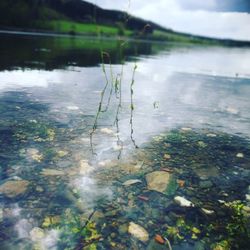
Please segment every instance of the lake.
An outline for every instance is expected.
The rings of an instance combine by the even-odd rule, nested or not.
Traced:
[[[103,39],[1,34],[0,51],[0,175],[0,249],[177,249],[247,249],[249,243],[250,189],[250,48],[169,44]]]

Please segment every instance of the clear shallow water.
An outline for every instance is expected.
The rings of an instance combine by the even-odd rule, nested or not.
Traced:
[[[119,56],[119,45],[105,47],[110,55],[112,66],[105,64],[108,79],[122,75],[122,99],[118,127],[114,125],[119,100],[113,92],[108,109],[99,116],[97,129],[93,135],[93,148],[90,147],[89,135],[92,129],[100,100],[100,95],[105,85],[105,78],[101,68],[99,44],[88,50],[89,44],[97,42],[68,40],[36,37],[3,36],[0,49],[1,59],[0,86],[1,136],[1,184],[11,181],[16,181],[25,189],[17,195],[18,190],[10,191],[12,187],[2,188],[1,205],[1,239],[6,249],[31,249],[32,244],[41,249],[74,249],[77,242],[81,242],[77,230],[67,234],[72,228],[77,228],[73,219],[76,214],[82,216],[77,223],[84,227],[87,218],[92,218],[94,210],[97,228],[93,225],[85,235],[90,234],[87,245],[97,242],[100,249],[119,249],[145,249],[151,244],[128,240],[127,245],[122,241],[130,238],[123,225],[128,225],[131,221],[141,225],[145,224],[139,211],[132,209],[134,206],[144,213],[144,219],[154,221],[146,226],[152,240],[158,223],[159,228],[170,222],[162,219],[160,203],[172,201],[175,193],[166,198],[154,193],[145,193],[151,199],[147,208],[134,202],[134,197],[143,194],[147,191],[145,175],[162,167],[161,150],[172,151],[164,148],[162,142],[169,143],[173,146],[172,158],[179,146],[174,144],[176,138],[188,143],[197,142],[202,149],[204,145],[216,144],[221,145],[221,152],[231,157],[241,153],[245,156],[243,162],[232,161],[232,167],[237,166],[242,169],[239,179],[245,185],[239,186],[242,200],[246,192],[249,163],[248,157],[250,132],[250,50],[245,48],[230,48],[186,46],[182,47],[142,44],[129,44],[124,53],[125,63],[122,68]],[[177,134],[172,140],[159,138],[159,144],[151,146],[154,150],[144,150],[159,135],[175,129],[185,128],[181,131],[188,131],[187,127],[199,132],[181,139]],[[134,108],[132,120],[133,138],[140,149],[136,149],[131,139],[131,82],[135,64],[137,68],[134,76],[133,97]],[[130,179],[138,179],[143,182],[143,187],[133,186],[131,190],[123,190],[123,183]],[[223,164],[217,163],[219,170],[214,170],[217,177],[224,173],[225,158],[219,159]],[[169,165],[174,169],[181,164],[181,157],[186,154],[183,148],[183,154]],[[228,144],[235,142],[233,151],[224,149],[223,140]],[[109,83],[102,107],[107,106],[110,90]],[[206,141],[206,134],[222,138],[217,141]],[[193,184],[187,177],[178,175],[178,171],[174,174],[189,184]],[[110,216],[115,218],[116,225],[109,225]],[[195,173],[202,180],[200,165]],[[159,152],[153,162],[149,155],[154,155],[154,151]],[[198,160],[194,157],[193,162],[203,165]],[[212,157],[216,153],[209,147]],[[191,170],[183,168],[190,176]],[[158,209],[157,216],[151,213]],[[21,179],[29,182],[20,184]],[[232,181],[230,174],[233,170],[226,176]],[[155,202],[153,197],[157,197],[159,203]],[[100,223],[107,227],[100,228]],[[65,243],[62,238],[69,239]],[[195,148],[190,154],[195,154]],[[67,221],[73,222],[68,226]],[[231,200],[236,198],[233,194]],[[182,249],[190,247],[186,245]]]

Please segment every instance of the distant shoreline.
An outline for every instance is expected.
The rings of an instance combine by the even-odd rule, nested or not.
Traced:
[[[101,36],[92,34],[84,33],[77,33],[71,34],[68,32],[59,32],[44,30],[25,29],[7,28],[0,27],[0,34],[18,35],[35,36],[55,37],[74,38],[98,39],[103,40],[120,40],[135,41],[149,43],[176,43],[185,44],[185,42],[173,41],[164,40],[151,37],[141,37],[119,36],[113,36],[102,34]],[[250,41],[242,41],[226,39],[209,38],[197,36],[193,36],[188,34],[184,34],[191,37],[195,37],[199,39],[215,42],[213,43],[202,43],[190,41],[188,44],[199,45],[213,45],[237,47],[250,47]]]
[[[26,35],[46,36],[59,37],[82,37],[105,38],[118,38],[118,36],[104,36],[106,35],[98,36],[93,34],[83,33],[76,33],[72,34],[68,32],[61,32],[37,29],[23,29],[11,28],[7,27],[7,28],[0,27],[0,32],[1,34]],[[128,38],[127,36],[126,38]]]

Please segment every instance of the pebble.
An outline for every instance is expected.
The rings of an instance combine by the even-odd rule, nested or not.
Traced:
[[[138,179],[133,179],[125,181],[122,185],[127,186],[134,185],[132,184],[142,183],[142,181]]]
[[[37,186],[36,189],[37,192],[43,192],[44,190],[41,186]]]
[[[149,239],[149,235],[147,231],[141,226],[137,224],[133,223],[135,222],[130,222],[129,224],[128,231],[132,236],[143,242],[147,242]]]
[[[145,196],[139,195],[138,198],[139,199],[143,201],[149,201],[149,198]]]
[[[69,154],[68,152],[63,150],[59,150],[57,153],[58,157],[63,157]]]
[[[221,204],[225,204],[226,202],[223,200],[219,200],[217,201]]]
[[[192,128],[184,127],[180,129],[183,131],[192,131]]]
[[[202,148],[204,148],[208,146],[202,141],[198,141],[198,146]]]
[[[201,208],[202,212],[207,215],[211,215],[215,213],[214,212],[213,210],[209,210],[204,208]]]
[[[205,136],[209,137],[213,137],[211,138],[217,137],[217,135],[212,133],[210,133]]]
[[[244,154],[242,153],[237,153],[236,156],[238,158],[244,158]]]
[[[184,187],[185,185],[185,181],[183,180],[177,180],[177,185],[178,183],[179,187]]]
[[[250,195],[248,194],[246,194],[246,200],[249,201],[250,201]]]
[[[155,238],[154,238],[157,243],[161,244],[165,244],[165,240],[161,235],[157,234],[156,234]]]
[[[67,109],[71,111],[74,111],[79,110],[79,107],[75,106],[67,106]]]
[[[167,160],[171,159],[171,155],[167,154],[164,154],[163,158],[166,160]]]
[[[179,205],[183,207],[194,207],[194,204],[190,201],[185,198],[180,196],[176,196],[175,198],[174,196],[174,201]]]

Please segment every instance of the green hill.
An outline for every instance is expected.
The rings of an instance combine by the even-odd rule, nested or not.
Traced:
[[[229,45],[249,45],[249,43],[230,41],[232,40],[221,40],[208,38],[175,32],[173,30],[165,28],[153,22],[145,20],[129,15],[125,12],[112,10],[105,10],[93,4],[80,0],[0,0],[0,29],[32,31],[42,31],[60,33],[65,33],[73,35],[77,34],[83,35],[116,37],[117,36],[123,36],[140,39],[145,39],[161,41],[214,44],[222,43]]]

